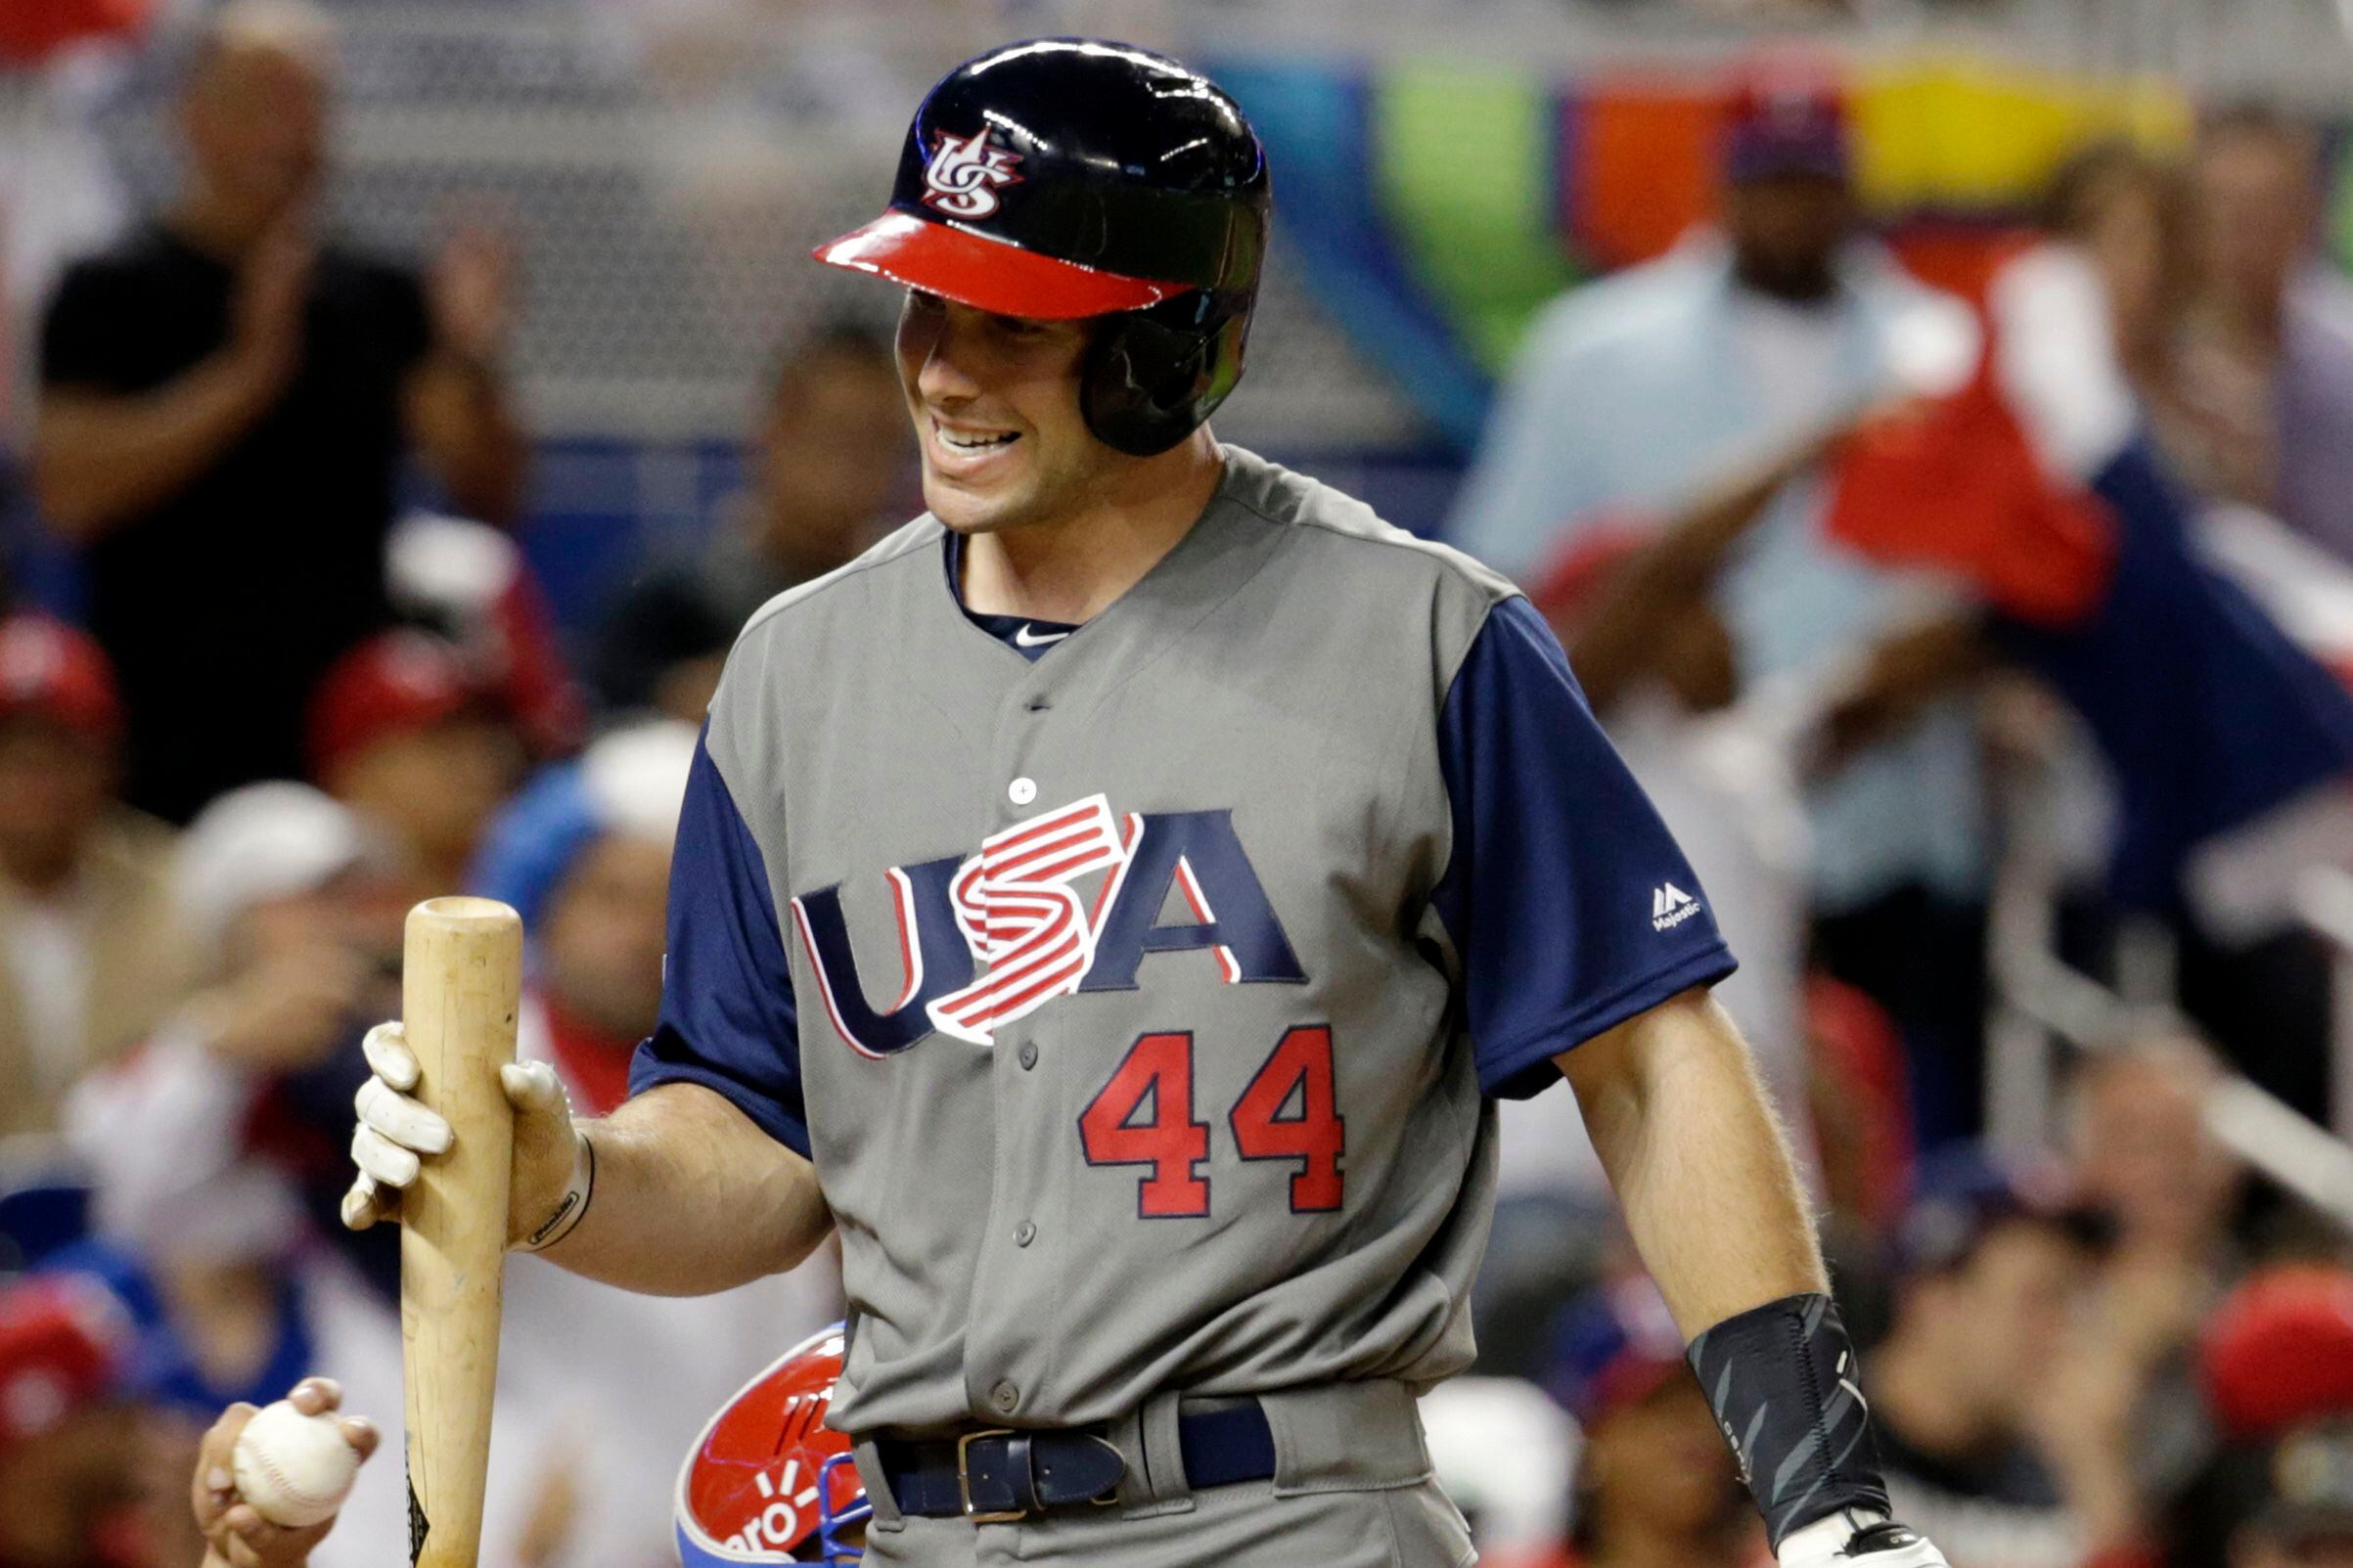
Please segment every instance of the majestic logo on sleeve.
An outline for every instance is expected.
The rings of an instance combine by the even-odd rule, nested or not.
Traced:
[[[1300,982],[1306,978],[1225,811],[1114,815],[1101,794],[1035,816],[987,837],[979,854],[889,869],[886,875],[895,908],[904,987],[885,1010],[870,1002],[853,955],[838,885],[793,898],[791,908],[829,1015],[844,1041],[865,1055],[892,1055],[936,1031],[978,1044],[991,1044],[997,1027],[1029,1014],[1053,999],[1081,992],[1135,989],[1139,967],[1149,955],[1199,950],[1209,954],[1223,983]],[[1181,895],[1193,923],[1158,923],[1172,889]]]
[[[1020,160],[1019,155],[989,145],[989,128],[984,125],[968,138],[958,138],[943,132],[935,135],[933,152],[926,169],[926,203],[953,217],[983,220],[997,212],[1003,202],[997,189],[1020,181],[1014,168]]]
[[[1698,913],[1700,906],[1697,900],[1671,882],[1667,882],[1654,889],[1652,922],[1655,931],[1662,932],[1673,928]]]

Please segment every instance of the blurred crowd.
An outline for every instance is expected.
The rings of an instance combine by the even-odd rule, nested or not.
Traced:
[[[1570,292],[1534,321],[1458,497],[1449,538],[1516,577],[1561,634],[1590,699],[1688,852],[1743,966],[1722,993],[1756,1049],[1814,1185],[1902,1513],[1966,1568],[2253,1568],[2353,1563],[2353,1254],[2342,1230],[2218,1137],[2215,1105],[2246,1078],[2317,1121],[2330,1117],[2330,950],[2295,918],[2299,877],[2353,859],[2353,291],[2315,249],[2323,147],[2308,126],[2259,106],[2214,106],[2186,149],[2094,141],[2057,169],[2042,208],[1973,276],[1927,278],[1862,223],[1842,100],[1800,67],[1773,61],[1747,77],[1726,122],[1716,218],[1661,258]],[[910,512],[912,445],[889,343],[845,324],[783,345],[747,418],[744,477],[696,551],[635,562],[591,623],[559,627],[516,539],[531,515],[530,439],[503,364],[519,259],[494,228],[463,228],[421,269],[346,246],[319,220],[337,67],[328,24],[291,2],[232,0],[182,64],[178,198],[65,275],[45,307],[23,473],[41,528],[76,553],[86,593],[76,624],[20,605],[0,631],[0,1568],[193,1565],[184,1484],[197,1434],[221,1407],[324,1371],[397,1435],[396,1241],[337,1224],[364,1026],[398,1012],[400,917],[419,897],[477,891],[522,911],[530,949],[521,1051],[555,1063],[576,1107],[609,1109],[659,1004],[669,846],[697,728],[737,627],[766,599],[848,560]],[[1436,1461],[1497,1564],[1643,1568],[1761,1561],[1762,1538],[1665,1313],[1617,1232],[1567,1094],[1507,1105],[1502,1202],[1478,1304],[1481,1369],[1425,1403]],[[839,1308],[827,1264],[709,1301],[624,1298],[524,1258],[512,1269],[487,1562],[630,1568],[668,1560],[668,1491],[689,1439],[727,1392]],[[2006,1006],[2004,871],[2035,850],[2034,957],[2117,1002],[2039,1061],[2020,1123],[1988,1125]],[[403,1527],[396,1466],[373,1465],[321,1563],[375,1562]]]
[[[2353,1413],[2334,1369],[2353,1337],[2353,1273],[2342,1228],[2268,1179],[2220,1137],[2217,1107],[2253,1081],[2318,1119],[2330,1111],[2330,948],[2295,918],[2293,889],[2353,860],[2345,504],[2353,489],[2353,292],[2314,249],[2321,147],[2310,129],[2259,106],[2217,107],[2178,157],[2123,141],[2086,144],[2055,171],[2039,223],[1935,288],[1858,223],[1848,119],[1836,93],[1784,59],[1757,65],[1729,115],[1719,220],[1661,258],[1568,294],[1536,321],[1456,508],[1454,539],[1514,574],[1559,629],[1593,704],[1685,844],[1744,964],[1723,988],[1814,1164],[1838,1291],[1868,1343],[1863,1374],[1897,1507],[1964,1568],[2353,1563]],[[1570,1104],[1506,1106],[1505,1193],[1478,1312],[1484,1379],[1431,1395],[1439,1456],[1500,1562],[1629,1565],[1760,1560],[1763,1545],[1665,1311],[1621,1239],[1571,1252],[1557,1237],[1610,1232]],[[2034,1007],[2033,974],[2065,973],[2110,1001],[2030,1078],[2025,1117],[1989,1120],[1990,1019]],[[2042,893],[2022,955],[2002,882],[2022,860]]]

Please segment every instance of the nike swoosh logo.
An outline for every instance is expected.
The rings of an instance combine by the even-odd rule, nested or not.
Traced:
[[[1032,635],[1033,628],[1027,623],[1016,631],[1014,639],[1016,646],[1022,648],[1031,648],[1048,646],[1065,639],[1070,633],[1066,631],[1043,635]]]

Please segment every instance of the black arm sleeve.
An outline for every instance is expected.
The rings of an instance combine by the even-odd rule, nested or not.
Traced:
[[[1834,1302],[1824,1294],[1803,1294],[1783,1299],[1731,1318],[1693,1340],[1688,1356],[1762,1513],[1775,1550],[1790,1533],[1843,1509],[1862,1509],[1885,1516],[1891,1511],[1860,1384],[1857,1356]]]

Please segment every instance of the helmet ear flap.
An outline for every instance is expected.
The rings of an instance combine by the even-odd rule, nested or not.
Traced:
[[[1199,425],[1187,418],[1202,374],[1208,343],[1203,334],[1151,320],[1141,312],[1114,318],[1102,329],[1090,350],[1082,392],[1082,411],[1091,431],[1106,444],[1131,456],[1152,456],[1175,446]]]
[[[1100,328],[1085,364],[1081,390],[1082,412],[1090,430],[1106,444],[1131,456],[1153,456],[1171,448],[1199,429],[1240,378],[1242,341],[1248,312],[1191,298],[1170,303],[1184,306],[1184,317],[1170,321],[1158,306],[1110,318]]]

